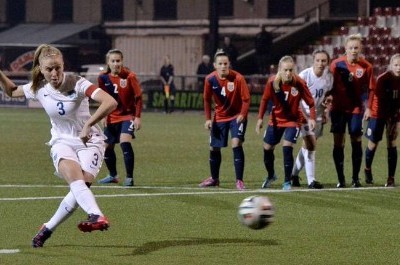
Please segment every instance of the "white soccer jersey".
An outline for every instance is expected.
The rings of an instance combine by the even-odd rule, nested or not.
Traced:
[[[82,144],[79,134],[82,130],[85,123],[90,117],[89,104],[89,100],[85,93],[87,89],[94,85],[84,78],[73,74],[64,74],[64,78],[61,87],[56,90],[48,83],[44,81],[39,85],[39,89],[36,94],[31,90],[32,82],[23,86],[24,93],[26,98],[36,100],[40,102],[44,108],[50,119],[52,128],[51,127],[51,132],[52,137],[48,145],[52,145],[59,140],[65,140],[73,144]],[[100,138],[105,139],[101,129],[98,125],[96,125],[91,127],[91,133],[97,140]],[[92,93],[91,98],[98,91],[96,90]]]
[[[324,109],[322,105],[325,94],[332,89],[333,81],[333,77],[331,73],[326,68],[321,77],[317,77],[314,73],[312,66],[302,71],[299,75],[302,79],[306,81],[308,87],[314,99],[316,111],[316,120],[321,122],[323,115]],[[302,99],[301,106],[308,119],[310,116],[310,111],[308,106]]]

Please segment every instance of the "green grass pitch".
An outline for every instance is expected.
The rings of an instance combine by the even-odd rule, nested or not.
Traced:
[[[221,188],[199,189],[198,184],[209,175],[208,156],[209,133],[204,128],[204,115],[200,112],[178,112],[168,115],[157,112],[144,112],[142,119],[142,127],[133,143],[135,154],[135,188],[124,188],[120,185],[103,186],[95,184],[92,189],[101,208],[111,221],[111,228],[106,232],[81,233],[76,226],[79,221],[86,218],[85,213],[80,209],[54,232],[43,248],[34,250],[31,246],[31,239],[42,223],[49,219],[68,190],[66,183],[53,175],[54,170],[46,143],[50,138],[48,116],[40,109],[0,108],[0,236],[0,265],[31,264],[85,264],[89,265],[116,264],[230,264],[398,264],[400,258],[398,232],[400,216],[398,199],[400,195],[398,188],[384,188],[387,169],[385,140],[379,145],[373,167],[375,182],[373,186],[366,187],[362,171],[360,177],[363,187],[357,190],[349,188],[336,190],[336,175],[332,159],[332,136],[329,132],[329,123],[325,129],[325,134],[318,142],[317,150],[316,177],[326,188],[319,191],[311,191],[306,188],[305,175],[302,171],[302,187],[288,192],[282,192],[283,167],[281,145],[276,147],[276,171],[279,177],[270,190],[259,190],[266,173],[262,160],[262,136],[255,133],[256,114],[252,113],[249,118],[244,148],[246,157],[245,176],[244,180],[247,188],[245,192],[236,192],[231,147],[222,150]],[[243,226],[237,220],[237,208],[243,198],[256,194],[268,196],[277,208],[274,223],[265,229],[256,231]],[[346,138],[345,167],[348,186],[351,178],[351,154],[349,138]],[[121,150],[117,147],[119,175],[123,178],[124,171],[121,156]],[[108,173],[104,164],[99,179]],[[300,140],[295,149],[295,155],[300,145]]]

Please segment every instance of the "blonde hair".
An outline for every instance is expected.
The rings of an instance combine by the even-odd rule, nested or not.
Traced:
[[[359,41],[362,45],[362,35],[359,33],[355,34],[348,35],[345,39],[345,47],[349,41]]]
[[[398,53],[394,54],[392,57],[391,55],[390,62],[388,68],[389,71],[393,71],[393,66],[394,60],[399,59],[400,59],[400,53]]]
[[[283,63],[293,63],[294,66],[295,64],[295,62],[292,56],[286,55],[287,56],[283,56],[279,61],[278,66],[278,71],[273,82],[273,87],[275,91],[279,91],[280,89],[280,84],[282,81],[282,74],[280,71]],[[295,67],[294,70],[295,72]]]
[[[32,82],[32,86],[31,88],[33,92],[35,92],[39,89],[39,85],[42,80],[44,80],[44,77],[40,70],[40,60],[47,57],[60,56],[62,57],[62,54],[60,50],[53,46],[47,44],[43,44],[39,46],[38,46],[34,54],[34,56],[32,68],[31,72]]]

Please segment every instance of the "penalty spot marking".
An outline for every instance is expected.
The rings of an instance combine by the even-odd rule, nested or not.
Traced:
[[[18,249],[0,249],[0,254],[13,254],[18,253],[21,251]]]

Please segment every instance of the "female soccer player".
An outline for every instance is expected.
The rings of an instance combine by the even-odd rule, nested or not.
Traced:
[[[373,183],[373,177],[371,168],[377,146],[382,139],[384,128],[386,127],[388,173],[386,187],[393,187],[395,184],[395,175],[397,164],[397,143],[398,129],[400,118],[399,112],[400,110],[400,99],[399,95],[400,91],[400,54],[396,54],[391,57],[388,70],[377,78],[377,84],[375,89],[371,92],[369,96],[367,116],[369,120],[367,130],[365,135],[368,140],[368,144],[365,153],[365,178],[366,183],[371,184]]]
[[[328,53],[323,50],[317,50],[313,52],[313,66],[302,71],[299,75],[306,83],[314,99],[317,116],[316,121],[316,126],[315,131],[310,130],[307,125],[302,125],[301,135],[303,138],[303,144],[297,155],[292,174],[292,186],[300,186],[299,177],[299,173],[304,166],[305,168],[307,177],[308,187],[312,189],[319,189],[323,187],[319,182],[315,180],[315,155],[316,141],[318,137],[322,136],[323,130],[323,125],[326,121],[325,105],[324,102],[326,93],[331,90],[333,81],[332,75],[327,68],[330,58]],[[303,112],[309,120],[310,117],[310,110],[307,104],[303,101],[301,101],[301,105]]]
[[[362,123],[364,112],[364,97],[369,91],[375,87],[375,81],[371,64],[360,56],[362,48],[362,38],[360,34],[354,34],[347,37],[345,41],[345,48],[346,54],[332,61],[330,68],[334,78],[333,87],[330,93],[332,95],[331,124],[331,132],[334,138],[333,157],[338,179],[337,189],[346,187],[344,171],[344,150],[346,125],[350,135],[352,150],[352,163],[353,167],[352,176],[352,187],[361,187],[359,179],[359,173],[361,166],[363,153],[361,139],[362,141],[363,128]]]
[[[222,50],[218,50],[214,57],[214,67],[216,70],[207,76],[205,80],[204,91],[204,107],[206,119],[205,128],[210,131],[210,149],[209,160],[211,176],[203,181],[199,187],[219,186],[219,173],[221,161],[221,147],[226,147],[228,142],[228,133],[231,132],[231,144],[233,151],[234,164],[236,177],[236,187],[239,191],[245,189],[243,178],[245,159],[244,153],[242,145],[244,141],[247,123],[247,117],[250,104],[250,93],[246,82],[243,76],[236,71],[230,69],[229,55]],[[211,118],[211,108],[213,98],[215,105],[215,111],[213,121]]]
[[[141,125],[142,97],[141,88],[135,73],[123,66],[123,55],[120,50],[114,49],[109,51],[106,55],[107,68],[106,72],[100,74],[98,80],[99,86],[117,100],[118,106],[106,119],[104,132],[107,137],[105,155],[104,159],[110,174],[98,182],[101,183],[118,183],[119,179],[117,175],[116,158],[116,154],[114,150],[115,144],[119,142],[123,153],[124,162],[126,173],[126,177],[124,182],[124,186],[134,186],[134,180],[133,176],[134,166],[134,153],[131,142],[134,137],[134,132],[140,129]]]
[[[267,106],[268,101],[271,100],[273,105],[269,118],[269,123],[264,135],[264,164],[269,174],[262,185],[262,188],[268,188],[276,178],[274,167],[274,148],[281,140],[282,136],[284,137],[283,146],[283,157],[285,177],[283,187],[284,190],[291,190],[291,175],[293,167],[293,146],[296,142],[299,134],[301,125],[307,122],[299,107],[301,99],[310,107],[310,118],[308,121],[309,130],[313,131],[316,124],[315,120],[316,114],[313,98],[304,80],[295,74],[295,64],[293,58],[289,56],[283,56],[279,62],[277,75],[272,76],[268,79],[260,104],[256,128],[256,132],[259,133],[263,123],[263,119]]]
[[[100,128],[96,123],[116,108],[117,102],[109,95],[85,79],[76,75],[64,73],[64,63],[62,53],[55,47],[44,44],[38,47],[35,52],[32,69],[32,82],[18,87],[0,70],[0,83],[9,97],[20,97],[24,96],[28,99],[37,100],[42,104],[50,119],[51,125],[51,139],[48,144],[51,148],[51,155],[56,172],[69,184],[70,191],[61,202],[58,209],[50,220],[44,224],[32,241],[32,247],[42,247],[46,240],[52,235],[53,231],[75,211],[79,205],[88,215],[88,220],[79,223],[78,228],[84,232],[90,232],[94,230],[106,230],[109,226],[109,222],[97,205],[95,198],[89,187],[98,173],[102,163],[104,151],[104,136]],[[89,97],[101,104],[91,116],[89,110]]]

